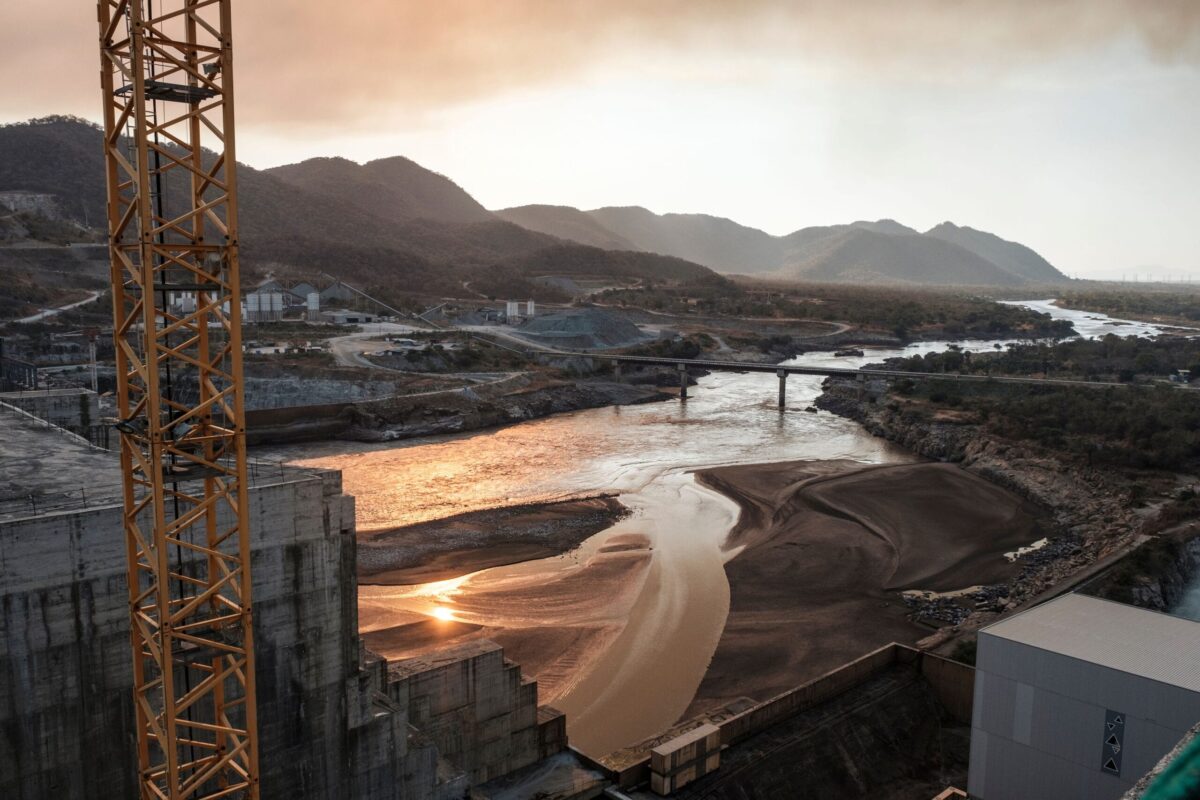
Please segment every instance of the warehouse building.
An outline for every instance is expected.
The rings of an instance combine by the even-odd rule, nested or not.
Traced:
[[[1085,595],[1072,593],[982,629],[978,639],[969,780],[970,794],[982,800],[1101,800],[1120,798],[1200,721],[1200,623]]]

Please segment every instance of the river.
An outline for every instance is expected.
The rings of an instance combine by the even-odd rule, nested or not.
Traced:
[[[365,631],[391,624],[387,611],[490,626],[590,626],[610,632],[598,653],[542,700],[566,712],[572,742],[597,756],[654,734],[673,724],[690,703],[720,639],[730,598],[723,563],[734,555],[721,547],[739,512],[731,501],[695,483],[691,470],[719,465],[794,460],[846,459],[863,463],[900,463],[914,458],[839,416],[804,411],[820,393],[821,377],[790,376],[787,385],[787,409],[776,408],[777,377],[769,373],[716,373],[701,379],[686,401],[577,411],[494,430],[381,444],[334,442],[278,448],[271,454],[301,465],[342,469],[345,490],[356,497],[359,530],[381,529],[490,508],[613,491],[635,513],[563,556],[485,570],[453,580],[414,586],[361,586],[359,592]],[[650,544],[648,563],[627,591],[600,593],[570,605],[496,602],[497,595],[527,596],[534,588],[565,581],[585,570],[614,536],[644,535]],[[1157,327],[1054,307],[1049,300],[1024,304],[1073,322],[1082,337],[1150,334]],[[888,357],[943,350],[945,342],[925,342],[899,350],[871,350],[862,358],[837,358],[828,353],[809,353],[788,363],[856,367]],[[995,341],[958,341],[965,351],[991,350]]]

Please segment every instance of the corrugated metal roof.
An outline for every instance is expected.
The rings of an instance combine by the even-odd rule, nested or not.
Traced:
[[[1200,623],[1182,618],[1080,594],[1068,594],[982,629],[981,634],[994,636],[1195,691],[1200,691]]]

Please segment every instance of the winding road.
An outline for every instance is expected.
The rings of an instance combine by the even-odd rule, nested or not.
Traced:
[[[22,318],[11,321],[17,324],[25,324],[38,322],[52,317],[67,311],[93,302],[101,296],[102,292],[95,291],[90,293],[89,297],[85,299],[59,307],[45,309],[35,314]]]

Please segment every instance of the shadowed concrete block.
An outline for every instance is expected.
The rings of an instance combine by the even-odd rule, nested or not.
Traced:
[[[537,722],[539,757],[543,759],[567,749],[568,743],[566,728],[566,716],[560,711],[550,706],[541,706],[537,712]]]
[[[378,657],[366,658],[358,640],[353,502],[341,493],[340,475],[287,469],[252,486],[250,511],[262,797],[434,798],[451,786],[461,797],[464,780],[445,770],[439,786],[437,753],[431,743],[412,749],[407,703],[396,703],[383,692],[385,665]],[[0,798],[105,798],[136,795],[128,596],[121,508],[113,504],[28,516],[11,512],[0,516],[0,718]],[[115,458],[89,451],[58,435],[0,430],[6,460],[17,440],[41,453],[52,452],[67,466],[56,478],[61,484],[95,482],[100,474],[119,480]]]
[[[407,696],[409,720],[435,743],[442,757],[468,775],[472,784],[478,784],[507,774],[538,761],[541,753],[541,740],[537,714],[537,687],[535,681],[523,681],[518,667],[504,659],[501,647],[491,641],[479,640],[436,653],[390,664],[388,695],[396,701]]]

